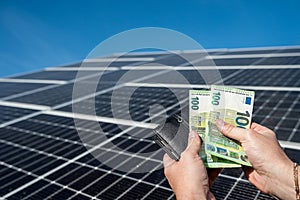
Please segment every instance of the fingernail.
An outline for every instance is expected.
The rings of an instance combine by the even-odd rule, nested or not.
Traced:
[[[189,140],[191,140],[195,138],[195,134],[192,132],[190,132],[189,135]]]
[[[220,119],[219,118],[216,122],[216,125],[219,127],[223,127],[224,125],[224,121]]]

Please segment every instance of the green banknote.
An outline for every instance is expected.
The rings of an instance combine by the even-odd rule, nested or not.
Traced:
[[[190,90],[189,97],[189,127],[190,131],[194,131],[198,133],[198,134],[204,142],[206,141],[206,126],[207,128],[211,109],[211,100],[210,91],[204,90]],[[209,153],[206,152],[205,147],[205,143],[202,146],[200,153],[200,156],[204,163],[206,167],[211,168],[225,168],[240,167],[240,165],[229,160],[224,159],[220,157],[214,156]]]
[[[225,86],[219,86],[213,85],[210,92],[211,98],[210,105],[211,103],[211,110],[209,119],[207,124],[205,137],[205,148],[206,152],[218,157],[233,161],[240,164],[244,165],[251,166],[251,165],[246,154],[239,143],[226,137],[220,132],[216,126],[216,120],[221,119],[230,124],[242,128],[250,128],[251,121],[252,117],[253,106],[254,100],[254,92],[229,87]]]

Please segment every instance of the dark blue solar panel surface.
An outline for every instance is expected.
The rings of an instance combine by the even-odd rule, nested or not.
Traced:
[[[276,57],[271,57],[265,56],[267,57],[244,58],[224,58],[208,59],[197,62],[193,65],[206,66],[210,66],[214,65],[219,66],[238,66],[257,65],[274,65],[272,66],[279,65],[299,65],[300,63],[300,57],[296,56]]]
[[[1,112],[0,119],[0,123],[2,123],[10,121],[30,114],[36,112],[35,110],[29,109],[16,108],[14,107],[0,106],[0,114]]]
[[[94,78],[85,78],[83,88],[92,84],[96,84],[98,94],[94,97],[89,97],[87,93],[72,105],[73,82],[47,88],[48,84],[31,83],[26,84],[14,83],[0,83],[0,97],[14,96],[6,101],[51,106],[58,106],[55,111],[72,113],[72,106],[80,110],[82,114],[90,114],[94,105],[96,114],[104,119],[108,119],[112,122],[97,122],[84,119],[77,119],[75,124],[74,118],[40,113],[34,115],[38,110],[4,106],[0,106],[1,115],[0,124],[10,122],[0,127],[0,195],[8,199],[161,199],[176,199],[164,175],[161,160],[164,153],[150,138],[153,134],[152,129],[136,127],[129,123],[125,125],[118,122],[113,123],[113,118],[138,121],[150,122],[149,113],[151,105],[159,104],[168,109],[168,114],[178,112],[181,108],[177,105],[178,101],[174,93],[178,94],[181,100],[187,97],[188,88],[170,88],[166,85],[159,85],[155,87],[140,85],[132,93],[132,86],[122,84],[132,82],[159,84],[181,84],[170,71],[162,74],[162,70],[118,70],[105,73],[97,85]],[[260,89],[256,90],[253,120],[262,124],[274,130],[278,139],[296,144],[300,142],[299,120],[300,110],[299,76],[300,69],[245,69],[241,68],[237,69],[223,69],[218,71],[218,76],[207,69],[198,71],[204,76],[212,75],[212,82],[218,82],[220,76],[226,85],[255,86],[268,86],[274,89]],[[246,180],[240,168],[223,170],[216,180],[211,189],[217,199],[273,199],[269,196],[260,192]],[[249,58],[215,59],[216,64],[232,66],[241,65],[294,65],[299,64],[300,56],[278,57],[269,57],[264,58]],[[60,80],[71,81],[76,75],[76,71],[44,71],[20,76],[14,78],[31,79]],[[300,52],[298,48],[276,49],[269,49],[222,51],[217,51],[210,53],[216,55],[240,55],[278,53],[295,53]],[[175,54],[160,54],[154,56],[155,61],[147,62],[149,66],[157,63],[170,66],[179,66],[186,64],[186,60]],[[176,71],[191,84],[206,85],[204,80],[196,70],[180,70]],[[300,162],[300,150],[290,148],[284,150],[294,162]],[[129,55],[123,55],[123,58],[151,58],[153,54]],[[117,95],[117,111],[113,114],[111,99],[113,92]],[[139,65],[139,62],[115,62],[111,66]],[[90,67],[101,67],[102,63],[84,63]],[[211,65],[211,61],[208,60],[196,63],[196,65]],[[197,56],[191,52],[184,55],[195,60]],[[139,172],[144,166],[152,169],[145,172]],[[62,67],[79,67],[79,63]],[[98,72],[90,72],[83,75],[87,77]],[[121,79],[130,73],[130,79]],[[131,170],[123,171],[124,166]],[[286,90],[281,90],[277,88],[282,86]],[[151,112],[160,113],[159,109]]]
[[[24,79],[38,79],[60,80],[71,80],[76,78],[77,71],[42,71],[38,72],[35,72],[35,73],[18,76],[13,77],[13,78]]]
[[[66,102],[70,102],[72,100],[73,88],[74,84],[66,84],[64,85],[59,85],[50,89],[41,91],[34,93],[14,98],[10,99],[12,101],[24,103],[39,104],[37,105],[55,106]],[[100,91],[111,87],[113,85],[108,83],[107,83],[103,83],[97,86],[97,91]],[[88,82],[87,85],[89,84]]]
[[[300,70],[298,69],[245,69],[240,71],[237,75],[231,78],[224,81],[225,83],[223,84],[232,85],[241,85],[262,86],[270,86],[291,87],[299,87],[300,85]]]
[[[48,86],[49,86],[49,84],[29,83],[7,83],[4,82],[0,83],[0,98],[7,97],[18,94],[30,91],[41,88]]]

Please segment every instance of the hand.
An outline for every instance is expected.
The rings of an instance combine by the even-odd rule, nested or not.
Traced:
[[[169,183],[173,190],[178,200],[185,199],[191,200],[196,199],[216,199],[213,195],[209,190],[209,185],[213,180],[209,180],[206,168],[203,163],[199,156],[199,152],[201,147],[201,141],[198,135],[194,132],[189,134],[188,145],[185,151],[181,154],[181,158],[178,162],[172,159],[165,153],[163,161],[164,163],[164,172]],[[211,173],[214,179],[216,178],[221,169],[216,170],[218,171],[212,171]]]
[[[294,183],[293,178],[293,163],[286,155],[281,148],[277,140],[274,132],[267,128],[256,123],[252,124],[250,129],[244,129],[235,127],[220,120],[218,120],[217,125],[220,131],[226,136],[240,142],[250,161],[253,167],[243,167],[244,172],[250,183],[256,186],[261,191],[277,197],[281,199],[295,199],[295,192],[293,187]]]

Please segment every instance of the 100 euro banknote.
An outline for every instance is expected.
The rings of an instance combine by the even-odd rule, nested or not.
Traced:
[[[211,98],[210,105],[211,103],[211,110],[207,128],[206,129],[205,148],[206,152],[218,157],[233,161],[240,164],[245,165],[251,166],[251,165],[246,154],[239,143],[233,140],[226,137],[220,132],[216,126],[216,120],[221,119],[226,122],[234,126],[249,129],[251,123],[253,107],[254,99],[254,92],[223,86],[219,86],[213,85],[210,92]]]
[[[206,142],[205,141],[206,135],[206,127],[207,127],[211,109],[211,100],[210,91],[204,90],[190,90],[189,97],[189,129],[190,131],[194,131],[201,137],[202,141]],[[214,156],[209,153],[206,152],[205,148],[205,144],[204,142],[200,151],[200,156],[204,163],[206,167],[211,168],[223,168],[240,167],[240,165],[231,161],[218,157]]]

